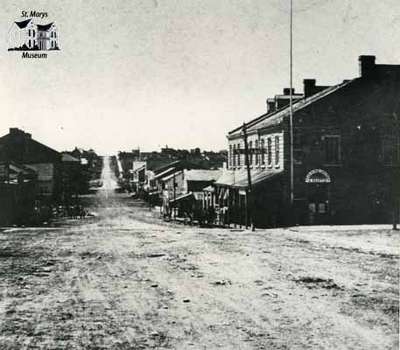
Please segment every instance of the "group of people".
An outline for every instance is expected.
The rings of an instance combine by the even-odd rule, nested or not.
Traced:
[[[61,205],[56,208],[55,209],[53,213],[55,216],[62,217],[67,217],[75,219],[80,219],[85,218],[88,214],[87,210],[80,204],[75,204],[71,205],[67,205],[63,206]]]

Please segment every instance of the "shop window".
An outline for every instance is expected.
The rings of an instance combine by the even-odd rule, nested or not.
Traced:
[[[336,135],[330,135],[324,137],[325,155],[325,159],[327,163],[333,164],[337,164],[339,163],[341,159],[340,154],[340,136]]]

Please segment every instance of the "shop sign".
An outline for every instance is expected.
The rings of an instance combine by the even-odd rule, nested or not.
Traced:
[[[305,182],[308,183],[331,183],[331,179],[329,175],[325,170],[321,169],[313,169],[306,175]]]

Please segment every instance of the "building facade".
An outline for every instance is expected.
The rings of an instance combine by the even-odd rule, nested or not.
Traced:
[[[247,225],[252,221],[258,226],[280,226],[290,224],[389,223],[398,203],[397,191],[399,160],[399,135],[400,65],[376,65],[374,56],[359,56],[360,77],[332,86],[316,86],[313,79],[304,79],[304,95],[293,100],[293,159],[290,158],[290,134],[289,123],[290,109],[286,103],[279,107],[275,102],[267,113],[246,124],[250,173],[253,184],[253,192],[249,193],[247,170],[245,160],[243,127],[236,128],[228,134],[229,154],[229,170],[215,183],[220,207],[226,209],[225,221]],[[291,164],[293,160],[293,188],[291,185]]]

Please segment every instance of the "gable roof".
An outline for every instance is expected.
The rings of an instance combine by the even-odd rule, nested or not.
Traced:
[[[332,94],[346,86],[347,86],[354,82],[357,78],[356,79],[345,81],[337,85],[332,86],[322,91],[311,96],[298,101],[298,102],[293,104],[293,114],[312,104]],[[284,120],[282,119],[290,114],[290,106],[274,113],[268,118],[260,122],[257,126],[253,125],[247,130],[249,133],[259,129],[279,124]]]
[[[48,31],[50,29],[54,22],[51,22],[51,23],[44,25],[39,25],[38,23],[37,28],[37,29],[41,31]]]
[[[259,129],[274,125],[277,125],[281,123],[284,117],[288,116],[290,112],[290,106],[287,106],[279,110],[269,113],[264,114],[254,119],[246,124],[248,133],[254,132]],[[294,113],[325,97],[350,84],[356,80],[357,78],[352,80],[348,80],[341,83],[327,88],[309,97],[294,101],[293,106],[293,113]],[[231,131],[228,136],[233,136],[238,133],[242,131],[243,125]]]
[[[32,20],[31,18],[26,20],[20,21],[15,21],[15,24],[21,29],[27,28],[26,27],[30,22]]]
[[[65,162],[80,162],[80,160],[74,157],[67,153],[62,153],[62,161]]]
[[[31,138],[31,135],[21,130],[14,128],[10,129],[10,133],[0,138],[0,147],[1,151],[0,156],[0,161],[13,161],[26,164],[33,163],[55,163],[61,161],[61,154],[53,149]]]

